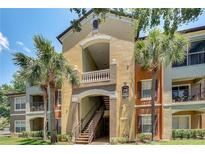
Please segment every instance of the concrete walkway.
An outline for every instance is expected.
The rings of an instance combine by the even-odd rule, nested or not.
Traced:
[[[103,138],[98,138],[94,140],[91,144],[92,145],[109,145],[110,144],[109,141],[109,137],[101,137]]]

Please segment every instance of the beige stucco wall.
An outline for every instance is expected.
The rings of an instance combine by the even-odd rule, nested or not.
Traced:
[[[134,30],[131,24],[127,22],[118,19],[114,19],[114,17],[110,17],[112,18],[106,20],[100,24],[99,28],[99,32],[94,35],[103,35],[105,34],[110,37],[109,43],[110,47],[110,63],[114,59],[116,59],[117,65],[116,95],[117,96],[116,107],[115,105],[117,114],[116,121],[117,128],[116,133],[117,131],[117,136],[120,135],[120,125],[124,125],[120,123],[120,114],[123,106],[133,106],[133,110],[135,105],[129,102],[134,102],[134,95],[134,36]],[[82,31],[78,33],[79,32],[68,34],[62,39],[63,45],[63,54],[65,58],[69,60],[71,64],[76,65],[79,72],[82,72],[83,67],[82,64],[82,57],[83,51],[80,43],[87,38],[91,38],[94,36],[91,31],[91,24],[89,20],[82,25]],[[71,100],[72,90],[70,85],[65,81],[62,88],[63,103],[62,104],[62,133],[70,132],[69,127],[69,113],[71,109],[71,104],[72,106]],[[121,88],[125,82],[130,86],[130,100],[122,102],[121,97]],[[130,116],[128,122],[130,125],[130,130],[131,130],[130,134],[134,137],[134,129],[135,117],[134,110],[127,115],[123,115],[126,117]]]
[[[83,63],[82,61],[83,65],[83,71],[86,72],[92,71],[97,69],[97,66],[95,62],[88,51],[88,49],[84,49],[83,54],[82,52],[83,58],[82,56]]]
[[[89,122],[90,119],[93,114],[94,112],[95,114],[95,112],[101,104],[101,101],[99,97],[86,97],[82,99],[80,103],[80,118],[81,120],[84,119],[84,123],[83,127],[85,126],[87,122]],[[93,109],[92,110],[92,111],[89,110]]]

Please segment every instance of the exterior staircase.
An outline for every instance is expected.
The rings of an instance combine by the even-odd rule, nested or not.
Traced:
[[[108,110],[109,110],[109,97],[108,96],[104,96],[103,99],[105,105],[105,109]]]
[[[87,144],[91,143],[95,136],[96,128],[102,116],[103,116],[104,111],[102,108],[97,111],[96,112],[92,119],[91,120],[85,128],[79,135],[76,139],[75,142],[77,144]]]

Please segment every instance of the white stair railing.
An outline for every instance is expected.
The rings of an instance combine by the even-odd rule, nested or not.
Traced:
[[[96,71],[86,72],[82,73],[82,83],[89,83],[93,82],[106,81],[110,80],[110,69],[104,69],[106,70],[102,70]]]

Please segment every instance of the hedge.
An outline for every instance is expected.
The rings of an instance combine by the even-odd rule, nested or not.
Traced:
[[[172,138],[175,139],[201,139],[205,138],[205,129],[174,129],[176,130],[172,130]]]
[[[23,133],[19,135],[19,137],[28,138],[43,138],[43,131],[28,131],[30,132],[23,131],[25,132],[21,132]]]
[[[137,141],[144,142],[144,143],[151,142],[152,134],[150,133],[141,133],[137,135]]]
[[[124,144],[129,142],[129,141],[128,137],[112,137],[111,140],[111,142],[109,143],[114,144]]]

